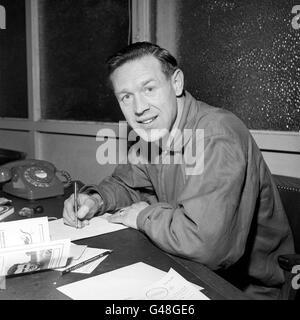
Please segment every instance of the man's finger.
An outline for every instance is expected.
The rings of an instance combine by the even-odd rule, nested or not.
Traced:
[[[77,227],[78,228],[80,229],[85,227],[86,225],[86,220],[78,220]],[[76,228],[76,225],[75,226]]]
[[[64,203],[63,217],[68,221],[68,223],[72,225],[74,223],[71,223],[76,221],[74,210],[73,203],[73,196],[72,196],[68,198]]]
[[[75,224],[75,220],[73,220],[67,212],[66,208],[64,208],[63,213],[63,220],[64,224],[71,226],[75,226],[76,222]]]
[[[75,221],[74,206],[74,195],[72,194],[66,201],[65,199],[64,206],[64,215],[68,216],[70,220],[71,220]]]
[[[80,207],[77,213],[79,219],[89,218],[89,214],[93,214],[95,210],[96,202],[90,197],[86,199],[85,200],[81,206]]]
[[[82,227],[84,227],[90,224],[89,220],[82,220]]]
[[[109,217],[108,216],[108,221],[112,223],[119,223],[123,224],[123,215],[118,214],[120,213],[116,213],[114,214]]]

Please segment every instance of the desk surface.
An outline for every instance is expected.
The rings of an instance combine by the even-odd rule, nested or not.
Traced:
[[[102,262],[98,266],[91,274],[70,273],[63,276],[57,271],[49,270],[6,278],[6,290],[0,290],[0,300],[8,300],[23,299],[36,300],[43,299],[62,300],[70,299],[55,288],[72,282],[77,281],[103,273],[138,262],[143,262],[158,268],[167,272],[171,267],[174,269],[189,281],[204,287],[204,292],[209,298],[218,300],[231,299],[239,300],[247,298],[244,293],[201,264],[196,263],[167,254],[154,245],[144,234],[139,231],[132,229],[125,229],[119,231],[90,238],[74,241],[74,243],[88,245],[89,247],[113,249],[115,251]],[[16,212],[4,221],[8,221],[22,218],[17,215],[18,210],[25,206],[43,205],[44,211],[40,216],[52,216],[61,217],[64,199],[64,197],[60,197],[33,201],[28,201],[7,195],[0,192],[0,196],[4,196],[13,200],[13,204]]]

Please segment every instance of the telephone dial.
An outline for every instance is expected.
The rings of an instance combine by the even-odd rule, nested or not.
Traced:
[[[58,170],[55,167],[52,163],[42,160],[27,159],[29,160],[14,161],[6,164],[0,167],[0,183],[4,183],[2,190],[7,193],[17,197],[32,200],[40,199],[58,196],[64,194],[64,188],[69,186],[72,181],[70,175],[66,171]],[[61,181],[56,174],[59,174],[65,178],[65,180]]]

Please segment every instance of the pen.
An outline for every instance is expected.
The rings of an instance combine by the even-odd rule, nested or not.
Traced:
[[[62,270],[62,275],[63,275],[81,267],[87,265],[87,264],[92,262],[111,253],[114,251],[110,250],[102,253],[93,257],[81,262],[68,268],[63,271]]]
[[[76,220],[76,230],[78,227],[78,217],[77,210],[78,212],[77,203],[77,183],[75,180],[74,185],[74,205]]]

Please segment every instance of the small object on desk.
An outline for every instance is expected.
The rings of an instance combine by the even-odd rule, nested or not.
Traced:
[[[32,218],[34,214],[34,210],[32,208],[24,207],[23,208],[19,210],[18,215],[29,218]]]
[[[12,206],[7,205],[3,206],[1,204],[0,209],[0,221],[4,220],[5,218],[14,213],[14,207]]]
[[[0,205],[5,205],[13,203],[11,202],[13,201],[3,197],[0,197]]]
[[[74,206],[76,221],[76,230],[78,227],[78,209],[77,204],[78,206],[77,197],[78,197],[77,190],[77,183],[75,180],[74,185]]]
[[[44,211],[43,207],[39,205],[39,206],[28,208],[30,207],[24,207],[17,213],[21,216],[31,218],[35,215],[33,214],[39,214],[43,212]]]
[[[43,213],[44,211],[43,207],[40,205],[37,206],[32,209],[34,209],[34,213],[39,214]]]
[[[77,269],[82,267],[94,261],[112,253],[114,251],[110,250],[107,250],[109,251],[105,251],[98,255],[86,260],[81,262],[66,269],[62,271],[62,275],[63,275]]]

